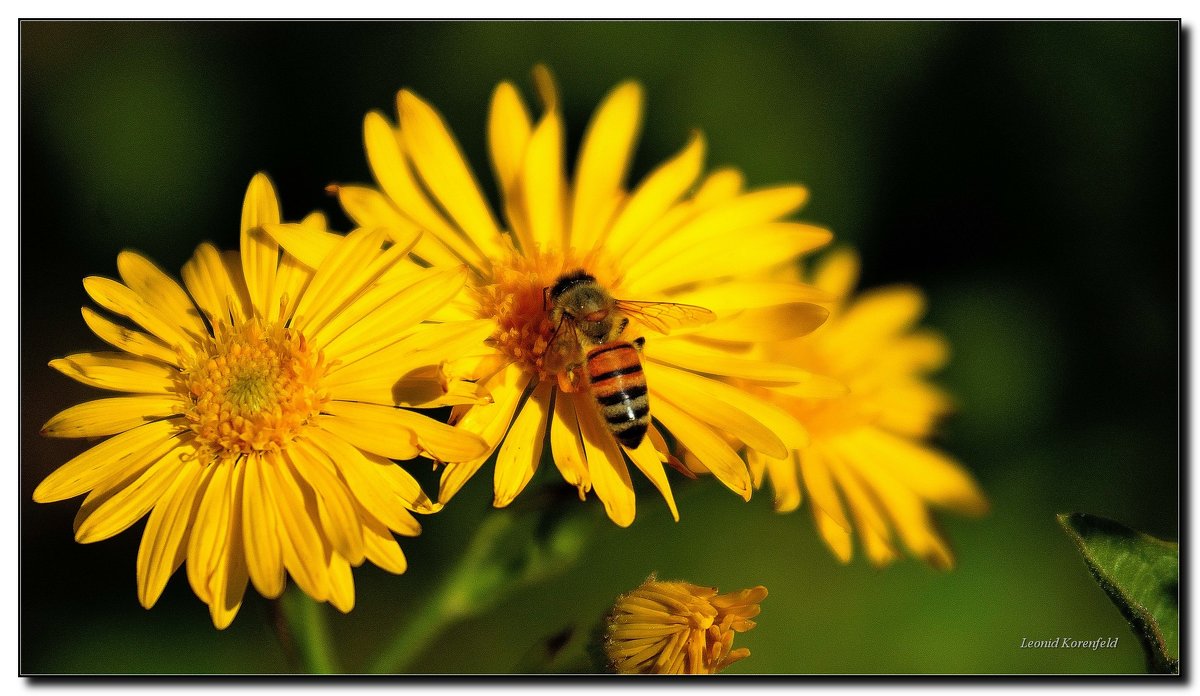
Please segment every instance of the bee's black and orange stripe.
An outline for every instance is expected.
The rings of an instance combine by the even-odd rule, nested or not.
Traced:
[[[616,341],[594,347],[586,353],[586,371],[591,392],[599,407],[609,429],[620,443],[632,449],[639,446],[650,424],[650,414],[646,381],[637,349],[630,342]]]

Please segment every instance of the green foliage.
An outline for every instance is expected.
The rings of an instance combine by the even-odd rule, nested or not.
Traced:
[[[1133,628],[1145,651],[1148,671],[1162,673],[1179,671],[1178,545],[1137,532],[1110,520],[1082,513],[1059,514],[1058,520],[1078,547],[1094,577]]]
[[[597,506],[579,506],[572,491],[565,494],[560,486],[553,489],[527,490],[520,500],[508,508],[489,512],[475,531],[458,561],[432,596],[425,598],[407,624],[403,625],[368,668],[371,673],[405,672],[422,650],[450,624],[483,613],[515,591],[562,573],[576,563],[601,520]],[[570,638],[569,627],[558,642],[551,636],[545,656],[525,655],[521,664],[550,664]]]

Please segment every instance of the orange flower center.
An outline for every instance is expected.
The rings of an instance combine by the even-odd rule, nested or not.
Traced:
[[[476,288],[479,317],[494,318],[498,328],[492,339],[497,347],[526,370],[545,380],[555,377],[580,360],[579,343],[571,341],[568,327],[557,328],[551,320],[548,292],[560,275],[580,268],[595,276],[601,284],[614,276],[610,265],[590,255],[586,258],[571,250],[564,253],[560,250],[520,252],[510,248],[506,257],[494,263],[492,278]]]
[[[191,403],[185,414],[202,447],[218,455],[234,456],[268,450],[278,451],[290,443],[319,412],[328,397],[319,384],[327,369],[323,355],[311,348],[300,333],[278,324],[265,324],[257,319],[251,319],[234,328],[218,325],[215,337],[207,340],[190,366],[184,370],[183,383]]]

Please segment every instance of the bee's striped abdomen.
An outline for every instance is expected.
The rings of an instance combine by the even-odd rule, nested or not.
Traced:
[[[586,370],[591,392],[609,429],[620,443],[631,449],[639,446],[648,428],[650,421],[647,387],[638,352],[630,342],[616,341],[595,347],[588,351],[586,358]]]

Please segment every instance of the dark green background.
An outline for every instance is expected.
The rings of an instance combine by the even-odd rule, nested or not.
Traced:
[[[24,672],[273,672],[290,669],[265,621],[266,603],[252,591],[232,628],[218,633],[178,572],[152,612],[137,605],[133,567],[141,526],[94,546],[74,544],[70,525],[79,501],[36,506],[29,499],[35,483],[86,445],[39,438],[37,428],[60,408],[100,395],[49,370],[48,359],[101,346],[80,319],[85,274],[115,275],[115,254],[134,247],[175,272],[203,239],[235,247],[242,193],[254,171],[267,170],[280,188],[287,219],[320,207],[345,227],[325,184],[370,180],[361,145],[361,117],[372,108],[392,113],[395,90],[410,86],[441,109],[489,188],[484,136],[489,92],[499,79],[514,79],[530,94],[529,67],[544,60],[559,76],[572,145],[604,91],[626,76],[641,80],[649,94],[645,134],[633,169],[638,176],[680,147],[693,126],[709,135],[711,163],[738,165],[752,185],[798,180],[811,188],[811,202],[802,215],[861,248],[866,285],[913,281],[930,295],[929,322],[952,340],[955,356],[940,378],[961,406],[937,439],[976,474],[994,507],[981,521],[942,517],[959,557],[958,570],[941,574],[909,560],[879,572],[860,559],[842,568],[819,543],[807,509],[790,516],[773,515],[767,491],[745,504],[713,482],[677,486],[683,520],[675,525],[650,489],[631,529],[606,526],[576,570],[505,599],[485,615],[455,626],[417,662],[429,672],[505,672],[537,641],[569,624],[584,626],[649,573],[732,589],[761,583],[771,588],[757,629],[737,639],[754,654],[729,672],[876,673],[1139,672],[1144,664],[1134,639],[1055,523],[1054,512],[1086,510],[1165,538],[1177,538],[1178,459],[1177,23],[837,23],[22,23],[21,668]],[[368,567],[357,570],[358,607],[331,620],[348,669],[354,670],[436,582],[490,506],[490,465],[441,514],[427,519],[424,536],[403,544],[412,567],[399,578]],[[1119,649],[1095,651],[1020,650],[1020,640],[1119,636]],[[553,484],[558,473],[544,466],[537,480]]]

